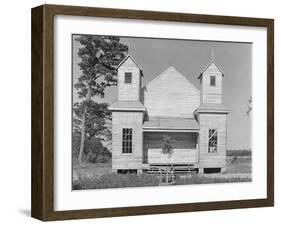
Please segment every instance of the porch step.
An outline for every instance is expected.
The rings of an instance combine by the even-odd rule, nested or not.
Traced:
[[[146,173],[155,175],[168,174],[166,173],[174,175],[175,174],[185,174],[194,173],[198,173],[198,168],[194,168],[194,165],[190,164],[179,164],[175,165],[163,164],[152,164],[154,165],[150,165],[148,169],[147,168]]]

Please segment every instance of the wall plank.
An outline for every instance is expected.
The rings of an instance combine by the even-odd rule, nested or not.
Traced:
[[[200,91],[196,87],[174,68],[170,67],[151,82],[144,88],[144,104],[147,109],[149,116],[174,117],[193,117],[193,111],[199,107],[200,101]]]

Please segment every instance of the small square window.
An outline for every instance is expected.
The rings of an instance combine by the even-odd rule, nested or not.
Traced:
[[[125,83],[132,83],[132,73],[130,72],[125,72]]]
[[[214,76],[210,76],[210,86],[216,86],[216,77]]]

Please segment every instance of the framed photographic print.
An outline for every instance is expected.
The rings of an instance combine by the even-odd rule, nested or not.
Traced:
[[[268,19],[189,14],[53,5],[43,5],[32,9],[32,216],[45,221],[56,220],[107,217],[242,208],[273,206],[274,202],[274,32],[274,20]]]

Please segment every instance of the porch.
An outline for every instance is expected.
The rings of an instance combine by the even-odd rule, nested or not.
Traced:
[[[172,167],[178,171],[192,169],[196,166],[198,169],[199,155],[198,147],[199,135],[199,126],[197,122],[194,118],[153,118],[143,124],[143,169],[146,170],[163,169],[168,167]],[[172,142],[172,149],[170,153],[164,153],[163,150],[164,141],[164,137],[169,138]]]

